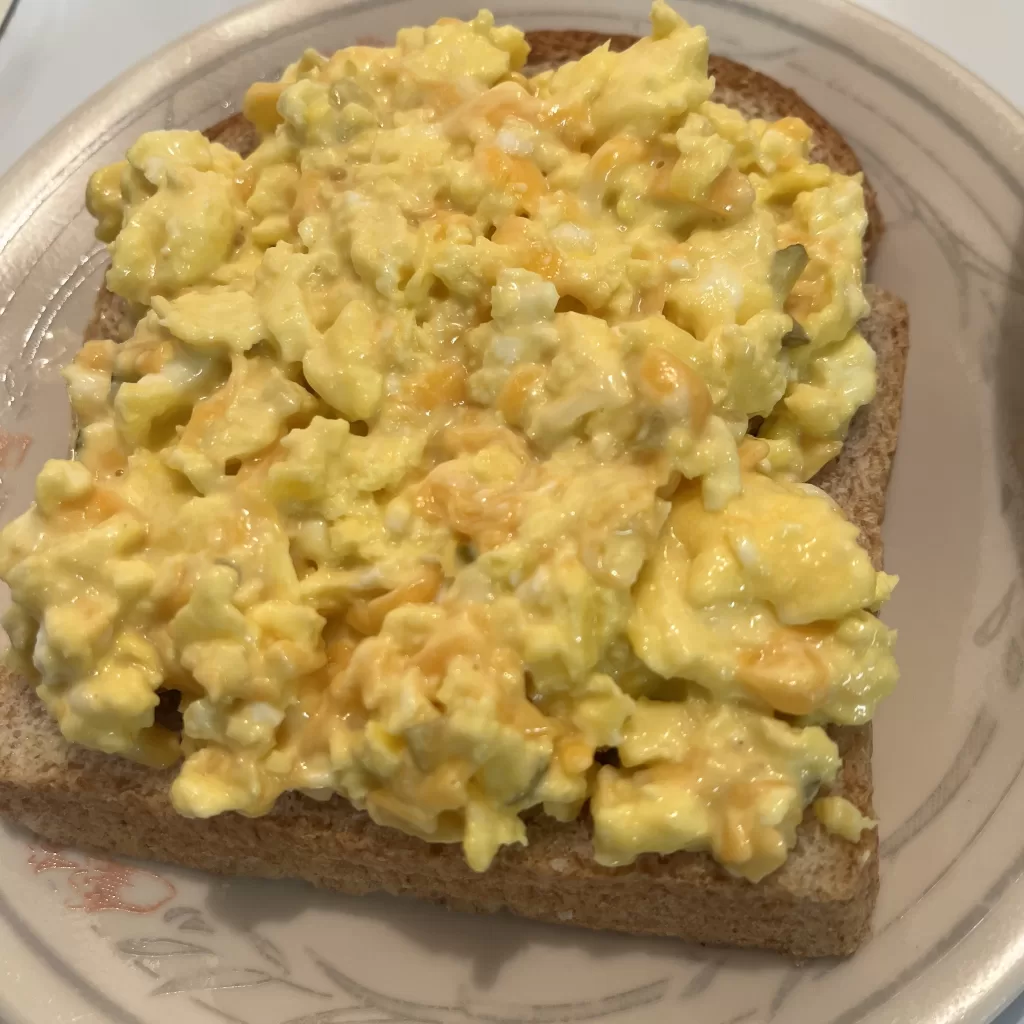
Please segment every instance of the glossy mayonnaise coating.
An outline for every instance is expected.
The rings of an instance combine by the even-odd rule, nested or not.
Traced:
[[[5,623],[16,653],[68,739],[155,765],[180,764],[171,797],[182,814],[265,813],[284,790],[345,797],[380,822],[432,841],[461,841],[471,866],[482,871],[503,844],[527,841],[521,813],[532,806],[569,821],[590,801],[598,860],[623,865],[642,853],[708,849],[731,870],[755,879],[782,864],[811,795],[835,778],[840,759],[822,724],[865,722],[896,680],[891,634],[873,615],[894,581],[875,571],[841,511],[805,481],[838,452],[852,416],[875,392],[874,356],[855,326],[865,311],[861,239],[867,222],[860,181],[809,161],[810,131],[801,120],[753,121],[710,101],[706,37],[658,0],[650,37],[619,54],[604,47],[555,71],[526,78],[523,34],[481,15],[400,32],[394,48],[351,47],[328,58],[309,50],[278,82],[253,85],[244,104],[263,141],[246,159],[190,131],[152,131],[90,180],[88,202],[112,256],[106,284],[140,314],[130,341],[89,340],[65,373],[80,433],[76,460],[47,462],[37,481],[35,506],[0,534],[0,571],[14,598]],[[845,802],[816,805],[824,824],[853,839],[866,822]],[[160,694],[180,704],[182,728],[155,714]]]

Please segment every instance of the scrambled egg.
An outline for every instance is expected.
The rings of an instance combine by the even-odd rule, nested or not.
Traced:
[[[875,392],[874,356],[861,335],[864,211],[861,182],[809,161],[810,129],[800,120],[754,121],[710,101],[706,35],[656,0],[652,35],[620,54],[603,47],[555,71],[524,78],[525,37],[488,15],[400,31],[394,48],[351,47],[326,58],[310,50],[276,82],[253,85],[244,104],[263,141],[246,160],[195,132],[152,131],[89,182],[88,203],[112,257],[107,286],[136,307],[139,325],[130,341],[89,340],[65,373],[80,433],[75,460],[48,462],[37,479],[35,506],[0,535],[0,571],[14,598],[5,624],[14,648],[67,739],[156,766],[179,764],[171,799],[183,815],[265,814],[285,790],[346,798],[380,822],[431,841],[461,842],[470,866],[483,871],[503,844],[527,842],[522,814],[533,807],[566,821],[590,807],[598,862],[627,865],[640,854],[707,849],[730,870],[755,880],[783,863],[808,802],[836,777],[840,758],[824,724],[865,722],[896,680],[891,632],[873,616],[895,581],[873,569],[854,528],[809,479],[839,451],[852,416]],[[871,823],[839,797],[814,805],[823,824],[853,840]]]

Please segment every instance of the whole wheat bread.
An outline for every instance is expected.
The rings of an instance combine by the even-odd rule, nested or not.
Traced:
[[[282,798],[271,813],[259,819],[227,814],[201,822],[174,813],[167,795],[173,772],[159,772],[66,743],[25,680],[5,675],[0,680],[0,811],[52,843],[163,861],[230,875],[297,878],[348,893],[379,891],[416,896],[454,908],[482,912],[505,910],[536,919],[632,933],[676,936],[701,943],[770,948],[801,957],[850,953],[868,934],[878,883],[877,836],[868,831],[856,845],[828,834],[809,812],[800,827],[796,846],[784,867],[756,885],[731,876],[706,854],[646,855],[628,868],[604,869],[592,860],[589,823],[582,819],[566,826],[538,814],[528,823],[529,846],[504,848],[486,874],[471,872],[457,846],[430,844],[376,824],[338,797],[324,804],[293,793]],[[862,329],[878,355],[878,395],[855,419],[843,454],[818,479],[860,529],[875,564],[882,566],[881,528],[889,473],[896,442],[908,341],[907,311],[901,300],[872,289],[872,312]],[[793,93],[767,77],[730,61],[712,58],[717,98],[755,117],[801,116],[817,131],[817,157],[850,174],[859,170],[858,159],[839,134]],[[833,729],[844,764],[833,790],[872,815],[871,727]],[[534,68],[580,56],[607,37],[572,30],[529,33]],[[135,318],[126,304],[102,289],[86,337],[127,338]],[[210,130],[208,135],[243,153],[254,146],[255,131],[237,115]],[[873,193],[868,189],[872,248],[881,235],[881,222]],[[628,46],[633,37],[616,36],[612,47]]]

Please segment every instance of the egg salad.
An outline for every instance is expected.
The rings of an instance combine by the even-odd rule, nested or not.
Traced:
[[[528,842],[524,812],[592,819],[594,858],[608,867],[671,851],[708,851],[730,871],[755,881],[783,864],[805,810],[841,767],[828,723],[864,724],[897,680],[892,633],[874,615],[896,580],[875,570],[852,524],[809,479],[840,451],[853,414],[875,394],[874,354],[856,328],[864,313],[862,237],[867,223],[861,181],[810,161],[811,130],[801,120],[755,121],[712,101],[706,34],[656,0],[651,35],[618,54],[603,46],[576,62],[527,78],[525,36],[489,15],[400,31],[392,48],[353,46],[326,58],[310,49],[276,81],[251,86],[243,108],[262,140],[246,158],[192,131],[151,131],[89,181],[87,203],[111,252],[107,284],[138,316],[131,340],[89,339],[65,372],[79,435],[74,459],[48,461],[37,479],[35,505],[0,534],[0,572],[14,599],[4,622],[16,657],[68,740],[160,768],[176,767],[170,799],[182,815],[266,814],[285,790],[346,799],[378,822],[433,842],[460,842],[471,868],[485,870],[503,845]],[[815,804],[822,824],[854,841],[871,822],[838,795]]]

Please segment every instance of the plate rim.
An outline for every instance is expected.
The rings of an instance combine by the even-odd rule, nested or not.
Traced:
[[[193,76],[202,76],[219,57],[237,53],[264,34],[272,34],[292,23],[307,23],[321,17],[341,16],[342,12],[376,7],[376,0],[288,0],[259,0],[240,9],[217,18],[145,57],[79,105],[27,151],[0,179],[0,256],[67,176],[80,169],[142,104],[153,100],[172,86],[179,87]],[[769,13],[793,28],[827,10],[892,38],[893,46],[913,53],[918,60],[945,75],[961,94],[952,99],[981,104],[1019,147],[1012,153],[1024,169],[1024,113],[969,69],[939,49],[884,16],[846,0],[811,0],[805,15],[797,16],[785,0],[717,0],[717,6]],[[1014,958],[983,991],[971,993],[971,1011],[988,1021],[1012,1002],[1024,987],[1024,951],[1021,947]],[[967,132],[980,143],[980,152],[1024,203],[1024,176],[1018,178],[991,147],[991,126],[980,136]],[[892,77],[886,69],[851,44],[848,49],[873,72]],[[965,128],[949,111],[921,94],[961,136]],[[59,168],[60,173],[40,185],[42,168]],[[237,100],[224,106],[225,113],[237,106]],[[911,85],[910,79],[899,79],[902,85]],[[182,68],[193,69],[182,78]],[[7,1000],[0,996],[6,1014]],[[1024,886],[1020,879],[1011,885]]]

